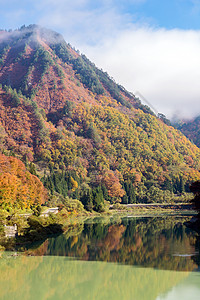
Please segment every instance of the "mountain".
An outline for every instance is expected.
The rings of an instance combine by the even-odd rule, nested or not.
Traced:
[[[191,120],[179,122],[180,123],[174,125],[187,137],[196,145],[199,147],[200,147],[200,116],[197,117]]]
[[[107,73],[99,69],[85,57],[64,41],[61,35],[35,25],[30,25],[11,32],[1,31],[0,36],[0,141],[0,150],[7,155],[15,155],[26,163],[28,169],[34,164],[38,175],[52,195],[56,193],[81,200],[87,209],[101,210],[103,206],[103,199],[113,202],[120,201],[127,203],[137,202],[169,201],[173,193],[178,194],[188,190],[191,182],[200,178],[199,165],[200,152],[199,148],[192,144],[183,134],[166,124],[151,111],[149,107],[142,105],[139,99],[111,79]]]
[[[10,86],[21,92],[27,97],[34,99],[41,108],[44,108],[46,113],[62,108],[66,101],[69,100],[78,102],[87,101],[91,103],[95,102],[95,97],[99,101],[104,101],[101,97],[106,96],[115,100],[115,104],[121,104],[130,109],[133,104],[135,108],[140,108],[146,112],[151,112],[147,106],[143,106],[139,100],[133,95],[125,90],[122,86],[118,85],[104,72],[98,69],[87,59],[85,55],[80,55],[68,44],[64,40],[61,35],[50,30],[45,29],[35,25],[31,25],[12,32],[0,31],[0,47],[1,61],[0,82],[4,85]]]

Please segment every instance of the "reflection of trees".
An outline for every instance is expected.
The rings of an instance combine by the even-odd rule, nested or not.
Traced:
[[[193,270],[196,266],[196,261],[195,263],[188,257],[173,256],[172,254],[185,254],[185,251],[195,252],[195,236],[189,229],[183,226],[181,222],[177,223],[177,218],[166,218],[122,219],[119,223],[111,224],[103,224],[99,223],[91,224],[86,224],[74,227],[73,232],[69,230],[64,234],[48,240],[48,247],[45,254],[50,255],[56,255],[77,257],[83,260],[92,260],[112,262],[119,262],[125,264],[148,266],[164,269],[189,270]]]
[[[200,181],[196,181],[192,183],[190,187],[191,192],[194,194],[194,198],[191,201],[194,207],[194,209],[199,213],[194,217],[190,221],[186,223],[186,226],[192,229],[198,233],[195,244],[196,253],[198,253],[198,255],[196,255],[193,257],[193,261],[199,266],[200,266]]]
[[[195,264],[197,264],[200,269],[200,237],[199,235],[196,239],[195,247],[196,251],[196,253],[199,253],[194,256],[192,258]]]
[[[138,268],[115,264],[109,264],[98,262],[90,262],[71,260],[64,257],[52,257],[20,257],[5,259],[0,259],[0,272],[1,276],[0,283],[0,299],[10,300],[11,299],[19,300],[24,299],[28,300],[43,299],[54,299],[58,300],[69,299],[89,300],[94,299],[98,300],[103,299],[115,300],[128,299],[153,300],[173,287],[186,277],[188,276],[188,272],[177,272],[154,270],[150,268]]]
[[[135,241],[134,246],[135,247],[134,251],[128,253],[128,261],[135,265],[139,265],[155,267],[162,269],[189,270],[193,269],[194,265],[191,260],[178,256],[172,256],[172,254],[184,254],[183,249],[193,250],[191,246],[193,242],[193,236],[190,232],[186,231],[184,227],[180,223],[174,224],[166,219],[156,219],[152,220],[147,220],[145,224],[144,222],[141,227],[138,227],[134,236]]]
[[[198,211],[198,215],[197,218],[200,219],[200,181],[196,181],[195,183],[194,181],[190,187],[191,192],[194,194],[194,197],[191,202],[193,203],[194,209],[196,209]],[[199,232],[200,230],[200,224],[198,224],[199,228]]]

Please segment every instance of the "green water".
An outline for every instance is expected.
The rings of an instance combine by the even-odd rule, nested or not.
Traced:
[[[4,253],[0,260],[0,299],[11,300],[23,299],[27,300],[64,299],[93,300],[105,299],[156,300],[193,300],[200,299],[199,245],[199,236],[183,225],[185,218],[149,218],[137,219],[127,218],[112,222],[99,220],[69,227],[66,233],[55,238],[51,238],[37,245],[23,249],[25,253],[15,256],[11,253]]]
[[[56,299],[73,299],[82,300],[114,299],[118,300],[125,299],[150,300],[157,299],[176,299],[174,298],[168,298],[174,287],[182,286],[183,288],[176,288],[176,295],[182,294],[183,290],[188,291],[191,287],[196,288],[196,298],[181,298],[184,299],[199,299],[200,291],[200,278],[199,273],[178,272],[172,271],[166,271],[149,268],[140,268],[112,263],[98,262],[90,262],[71,260],[64,257],[48,257],[23,257],[11,258],[0,262],[1,277],[0,286],[0,299],[4,299],[8,300],[15,299]]]

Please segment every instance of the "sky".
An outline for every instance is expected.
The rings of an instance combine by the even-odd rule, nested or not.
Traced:
[[[159,112],[164,114],[169,118],[191,118],[200,114],[200,0],[89,0],[36,0],[32,1],[26,0],[0,0],[0,29],[17,29],[23,25],[38,24],[54,30],[62,34],[67,42],[83,53],[100,68],[107,72],[118,83],[122,85],[130,92],[141,95]]]

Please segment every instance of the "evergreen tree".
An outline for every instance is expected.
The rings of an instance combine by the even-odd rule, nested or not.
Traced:
[[[125,194],[122,199],[122,204],[128,204],[129,199],[128,198],[127,194]]]
[[[184,181],[182,176],[180,176],[180,188],[179,189],[180,193],[184,193],[185,191],[185,186]]]
[[[107,201],[111,200],[110,199],[109,195],[108,194],[107,187],[106,189],[105,185],[102,185],[101,187],[103,194],[104,199]]]
[[[97,187],[97,188],[93,190],[93,198],[94,210],[98,211],[96,212],[100,212],[104,211],[104,201],[103,192],[101,186]]]
[[[92,211],[93,207],[93,197],[91,189],[86,189],[88,190],[84,190],[82,193],[82,195],[80,199],[80,200],[83,204],[85,209],[89,211]]]
[[[124,188],[126,192],[126,195],[123,196],[123,203],[128,203],[133,204],[131,203],[136,203],[136,196],[134,188],[132,183],[129,179],[128,181],[125,181],[124,184]]]
[[[29,172],[34,175],[37,176],[36,171],[35,164],[31,162],[29,166]]]

